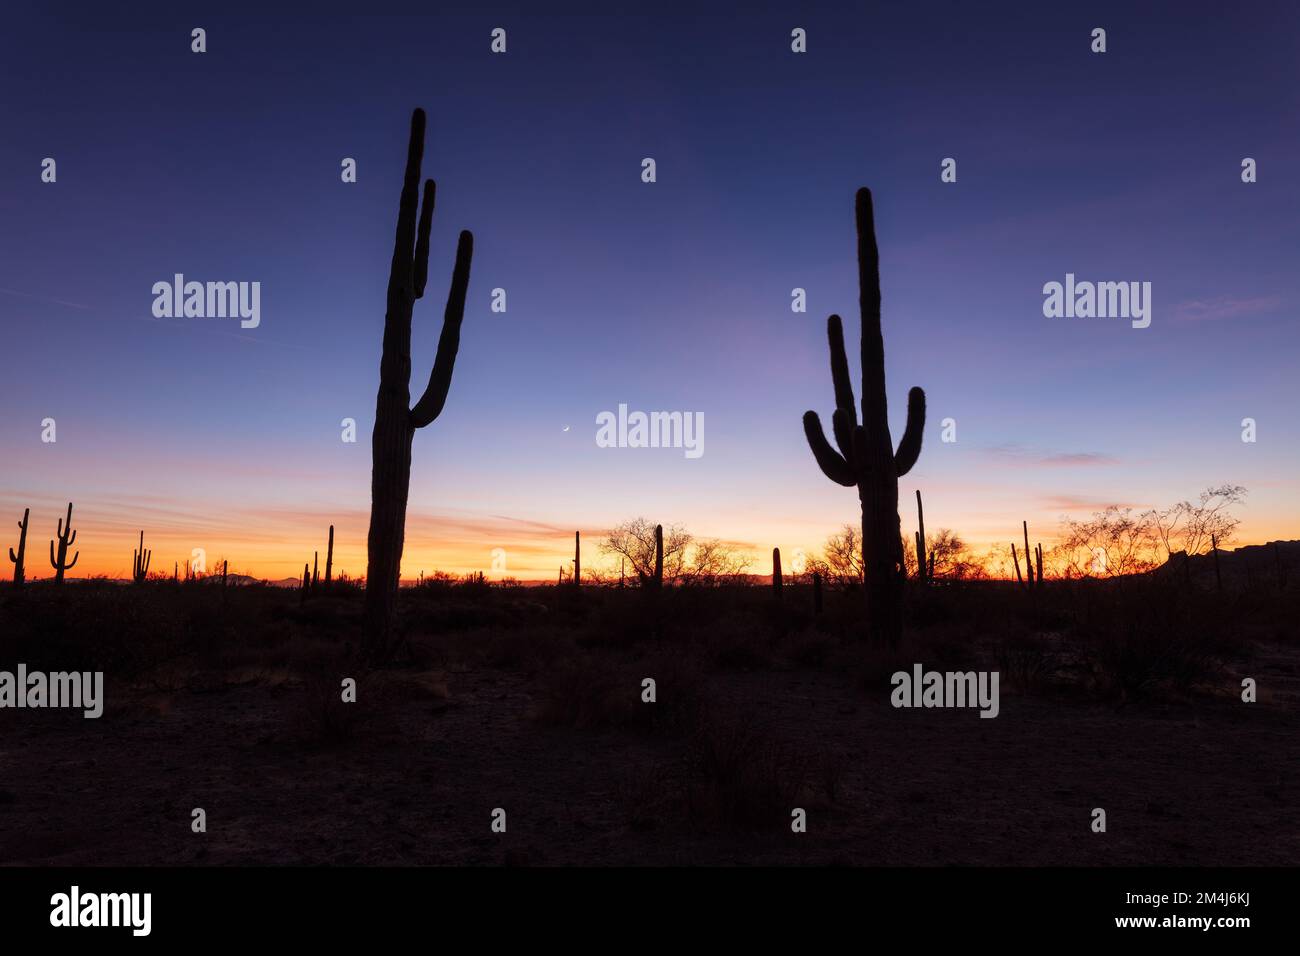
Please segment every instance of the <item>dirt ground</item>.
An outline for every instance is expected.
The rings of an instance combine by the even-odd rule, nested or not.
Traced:
[[[1296,805],[1300,726],[1300,652],[1275,644],[1259,651],[1260,700],[1246,705],[1231,693],[1151,700],[1095,699],[1081,693],[1003,691],[1000,717],[981,720],[975,710],[895,710],[885,688],[865,689],[859,677],[830,668],[778,662],[713,670],[692,683],[691,697],[723,722],[702,749],[693,733],[658,732],[636,708],[671,708],[679,686],[669,666],[658,678],[657,702],[643,704],[638,674],[662,666],[639,649],[603,649],[593,682],[609,684],[590,713],[555,715],[556,682],[527,669],[445,661],[359,675],[357,704],[336,704],[338,674],[315,683],[284,668],[231,668],[214,678],[109,680],[106,714],[89,721],[76,712],[29,711],[0,713],[0,862],[9,865],[198,864],[469,865],[660,864],[1110,865],[1115,864],[1284,865],[1300,861]],[[790,832],[793,807],[807,810],[807,833]],[[1107,811],[1106,833],[1091,832],[1093,807]],[[191,810],[206,811],[206,833],[191,832]],[[506,810],[506,833],[491,832],[493,809]],[[340,718],[346,705],[362,716]]]

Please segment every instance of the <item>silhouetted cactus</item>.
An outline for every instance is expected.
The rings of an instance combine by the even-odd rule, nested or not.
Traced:
[[[858,488],[862,518],[862,542],[868,630],[874,641],[894,645],[901,638],[904,568],[898,504],[898,478],[910,471],[920,454],[925,416],[925,394],[919,387],[910,389],[905,432],[895,452],[889,428],[886,397],[883,340],[881,328],[879,266],[870,190],[863,188],[856,193],[857,251],[861,313],[862,423],[858,424],[840,317],[832,314],[827,323],[836,406],[832,421],[838,452],[827,440],[817,414],[811,410],[802,417],[807,441],[822,471],[838,485]]]
[[[133,566],[132,579],[135,584],[143,584],[146,580],[152,553],[151,549],[147,550],[143,548],[143,529],[140,533],[139,549],[133,552]]]
[[[332,560],[334,545],[334,526],[331,524],[329,528],[327,551],[327,558],[325,574],[325,591],[330,591],[332,583]]]
[[[1015,566],[1016,576],[1018,584],[1022,584],[1023,583],[1018,556],[1014,542],[1012,542],[1011,547],[1013,558],[1013,562]],[[1026,554],[1026,565],[1028,562],[1028,557]]]
[[[63,583],[65,572],[74,566],[79,557],[79,549],[75,554],[70,564],[66,559],[68,548],[74,543],[77,532],[71,529],[72,502],[67,508],[66,525],[64,519],[60,519],[58,525],[57,539],[59,543],[57,559],[55,553],[54,539],[50,543],[50,559],[52,567],[56,570],[55,584],[59,586]]]
[[[308,594],[310,582],[310,569],[308,564],[304,562],[304,569],[302,581],[300,589],[300,603],[305,603]]]
[[[783,583],[781,559],[779,548],[773,548],[772,556],[773,566],[772,583],[773,595],[777,601],[781,601],[783,596]]]
[[[1036,545],[1037,575],[1037,583],[1041,585],[1043,578],[1043,556],[1041,543]]]
[[[922,584],[926,583],[929,577],[927,573],[926,546],[922,499],[919,489],[915,492],[917,501],[919,530],[916,535],[916,550],[918,574],[918,579]]]
[[[575,531],[575,547],[574,570],[574,582],[575,587],[579,587],[581,582],[580,579],[581,574],[580,553],[580,532]]]
[[[314,594],[317,589],[319,582],[319,562],[318,564],[319,555],[319,551],[314,551],[310,591]]]
[[[655,562],[653,574],[648,583],[656,592],[662,588],[663,576],[663,530],[662,525],[656,525],[655,534]]]
[[[409,488],[412,444],[415,430],[431,424],[442,411],[449,389],[457,351],[472,258],[473,238],[469,231],[461,231],[436,359],[425,391],[414,407],[410,407],[411,327],[414,302],[423,296],[428,272],[429,236],[435,201],[435,182],[425,180],[422,206],[419,194],[426,116],[419,108],[412,115],[407,158],[388,287],[380,375],[372,442],[372,507],[369,531],[365,613],[367,654],[376,660],[389,656],[393,649],[393,621],[404,542],[404,528]]]
[[[24,510],[24,517],[18,524],[20,531],[20,538],[16,555],[12,547],[9,548],[8,557],[14,564],[13,584],[20,587],[25,581],[25,545],[29,522],[30,508]]]
[[[222,587],[224,590],[227,586],[228,572],[228,559],[223,560],[222,573]]]
[[[1024,551],[1026,571],[1026,584],[1031,590],[1035,582],[1032,553],[1029,544],[1027,529],[1027,519],[1022,522],[1024,538]]]

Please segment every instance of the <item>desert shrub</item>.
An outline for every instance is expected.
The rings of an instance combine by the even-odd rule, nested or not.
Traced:
[[[1021,691],[1031,691],[1039,688],[1048,676],[1051,656],[1046,638],[1022,633],[1008,634],[993,644],[993,657],[1000,675],[1000,680],[1004,686],[1009,685]]]
[[[777,739],[754,718],[716,715],[703,721],[688,742],[683,783],[683,800],[686,819],[692,825],[708,827],[721,826],[777,830],[788,825],[791,809],[799,803],[809,777],[809,762]]]

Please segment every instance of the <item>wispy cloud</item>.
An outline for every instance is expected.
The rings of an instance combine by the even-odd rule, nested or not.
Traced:
[[[1041,498],[1043,509],[1067,513],[1085,511],[1100,511],[1112,506],[1123,509],[1140,507],[1136,503],[1115,501],[1082,495],[1054,495]]]
[[[21,292],[16,290],[0,287],[0,294],[2,294],[55,304],[87,311],[90,307],[86,305],[55,298],[34,294]]]
[[[1007,443],[985,449],[985,453],[996,460],[1034,467],[1086,467],[1112,465],[1119,463],[1115,457],[1096,452],[1053,452],[1030,448],[1012,443]]]
[[[1282,301],[1279,295],[1245,298],[1239,298],[1231,296],[1222,296],[1207,300],[1190,300],[1176,304],[1172,309],[1174,322],[1195,322],[1214,321],[1270,312],[1276,310],[1280,306]]]

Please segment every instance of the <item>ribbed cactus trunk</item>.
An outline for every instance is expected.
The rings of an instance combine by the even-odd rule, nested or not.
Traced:
[[[327,557],[325,575],[325,589],[327,592],[331,589],[332,581],[332,563],[334,544],[334,527],[331,523],[329,527],[327,550]]]
[[[75,541],[77,532],[71,529],[72,502],[70,502],[67,509],[66,522],[61,518],[58,524],[57,539],[59,543],[56,560],[54,541],[50,541],[50,558],[52,566],[56,570],[55,585],[61,585],[64,580],[65,571],[70,570],[75,564],[79,557],[79,549],[74,555],[73,560],[69,563],[66,559],[68,549]]]
[[[827,440],[817,414],[811,410],[803,415],[805,434],[820,468],[831,480],[845,487],[857,487],[860,502],[868,636],[878,644],[897,645],[902,632],[902,592],[905,574],[898,503],[898,478],[910,471],[920,454],[925,415],[925,394],[919,387],[910,389],[905,432],[895,452],[889,427],[885,383],[879,268],[871,192],[864,187],[856,192],[857,251],[861,313],[862,421],[858,422],[839,315],[831,315],[827,323],[836,406],[832,422],[838,452]]]
[[[20,537],[16,555],[12,547],[9,548],[9,558],[14,564],[13,582],[15,586],[21,586],[25,580],[25,546],[28,528],[30,512],[29,508],[24,510],[24,517],[18,524],[20,531]]]
[[[387,296],[379,386],[372,440],[372,510],[367,542],[368,552],[365,611],[365,642],[367,655],[376,661],[388,658],[395,651],[394,618],[404,540],[404,527],[409,491],[412,444],[415,430],[433,423],[445,404],[458,347],[472,256],[473,236],[467,231],[461,231],[436,359],[426,389],[414,407],[410,407],[411,329],[414,302],[423,296],[428,273],[429,239],[436,189],[433,180],[425,180],[421,204],[420,185],[426,114],[418,108],[413,114]]]
[[[580,540],[580,531],[575,531],[574,583],[574,587],[579,587],[581,583]]]
[[[783,596],[783,583],[781,559],[779,548],[773,548],[772,557],[773,566],[772,581],[773,596],[777,601],[781,601]]]

